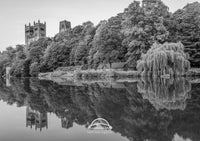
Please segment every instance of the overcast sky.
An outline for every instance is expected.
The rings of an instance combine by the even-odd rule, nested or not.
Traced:
[[[24,29],[24,25],[29,23],[29,22],[33,23],[34,20],[46,21],[47,25],[47,36],[51,37],[58,33],[59,25],[59,21],[63,20],[67,20],[71,21],[72,27],[83,23],[84,22],[89,20],[93,22],[95,25],[101,20],[107,19],[123,11],[133,0],[0,0],[0,40],[1,38],[0,45],[0,50],[4,50],[7,47],[11,45],[13,46],[17,44],[24,44],[25,40]],[[169,8],[172,12],[178,9],[182,8],[188,3],[196,1],[200,1],[200,0],[162,0]]]

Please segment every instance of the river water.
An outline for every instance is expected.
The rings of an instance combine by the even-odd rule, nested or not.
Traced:
[[[9,81],[1,80],[0,83],[0,141],[105,141],[192,141],[200,141],[200,84],[197,80],[179,78],[170,80],[160,79],[146,79],[131,81],[96,82],[86,83],[58,83],[50,81],[34,79],[13,79]]]

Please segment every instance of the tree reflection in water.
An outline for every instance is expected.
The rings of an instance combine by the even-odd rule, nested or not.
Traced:
[[[25,106],[29,106],[30,108],[38,113],[55,113],[61,120],[62,128],[73,128],[73,122],[88,127],[91,122],[98,117],[102,117],[106,119],[112,127],[112,131],[119,133],[123,136],[127,137],[130,141],[142,141],[146,140],[151,141],[171,141],[176,138],[186,139],[190,139],[193,141],[200,141],[200,136],[199,132],[200,126],[200,98],[199,94],[200,90],[200,84],[191,84],[187,81],[183,79],[169,80],[145,80],[135,83],[119,83],[116,88],[112,85],[108,86],[99,83],[95,83],[88,85],[78,85],[80,86],[70,85],[66,86],[57,84],[49,81],[40,81],[36,79],[24,79],[11,81],[12,87],[6,87],[5,82],[0,81],[0,99],[11,105],[16,103],[18,107]]]
[[[144,99],[148,99],[157,110],[167,108],[165,109],[171,110],[175,110],[177,109],[184,110],[186,107],[187,102],[186,101],[190,96],[189,92],[191,91],[191,85],[186,79],[182,78],[171,79],[155,78],[154,79],[150,78],[143,78],[138,84],[138,92],[142,93],[142,95]]]

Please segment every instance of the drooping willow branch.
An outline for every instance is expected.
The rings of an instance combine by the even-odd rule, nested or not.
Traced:
[[[148,76],[157,77],[165,75],[176,76],[181,76],[185,74],[190,68],[190,63],[188,60],[188,55],[184,53],[184,48],[183,44],[179,42],[180,43],[171,43],[159,44],[155,43],[147,52],[147,53],[142,55],[140,60],[137,63],[137,70],[142,73],[140,74],[143,76]]]

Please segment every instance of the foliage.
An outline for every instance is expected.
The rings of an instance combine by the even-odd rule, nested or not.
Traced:
[[[40,71],[39,64],[36,62],[35,62],[31,64],[30,67],[30,74],[32,77],[36,77],[39,73]]]
[[[185,75],[186,73],[190,68],[190,62],[188,61],[188,57],[184,52],[184,46],[180,43],[171,43],[159,44],[155,43],[147,52],[147,53],[142,55],[141,59],[138,61],[137,68],[142,74],[144,76],[151,76],[155,77],[164,75],[177,76],[181,75]]]
[[[24,60],[23,69],[23,77],[30,77],[30,68],[31,60],[30,59],[26,59]]]
[[[189,60],[192,67],[199,67],[200,65],[200,7],[200,3],[196,2],[188,4],[182,9],[180,9],[173,13],[169,13],[169,8],[160,0],[142,0],[141,5],[139,1],[132,2],[123,12],[101,22],[95,26],[91,21],[87,21],[80,25],[70,28],[63,32],[57,34],[51,38],[45,37],[33,42],[28,46],[22,45],[18,45],[15,47],[9,47],[4,51],[0,53],[0,76],[4,75],[6,67],[8,66],[12,67],[12,71],[19,76],[30,76],[30,66],[37,63],[39,72],[44,72],[51,71],[63,66],[73,66],[82,65],[82,69],[96,69],[108,64],[111,66],[112,63],[126,63],[125,68],[128,70],[136,70],[137,62],[140,59],[142,54],[145,54],[154,43],[158,43],[162,44],[166,42],[181,42],[184,46],[184,51],[189,54]],[[22,72],[16,66],[23,66]],[[179,71],[178,75],[182,74],[186,71]]]
[[[32,50],[30,49],[36,48],[40,48],[41,52],[41,53],[45,53],[44,52],[48,45],[49,46],[51,44],[52,40],[50,38],[46,37],[45,38],[41,38],[36,41],[32,42],[29,46],[26,47],[26,52],[30,53],[29,52]]]
[[[16,60],[18,60],[22,59],[22,60],[26,58],[26,55],[24,51],[25,46],[23,45],[16,45],[16,54],[15,52],[16,56]]]
[[[83,43],[79,43],[79,45],[77,47],[75,54],[75,65],[82,65],[87,64],[88,49],[88,46],[82,42]]]
[[[175,41],[181,41],[185,47],[185,51],[190,55],[189,61],[190,60],[192,68],[193,67],[199,67],[200,65],[200,53],[199,55],[200,47],[200,16],[199,18],[200,12],[200,4],[199,2],[196,2],[188,4],[182,9],[180,9],[173,13],[173,15],[169,21],[168,29],[170,33],[171,40],[174,42]]]
[[[123,26],[123,30],[122,31],[125,37],[123,40],[122,45],[127,48],[126,58],[127,58],[126,62],[127,62],[128,67],[133,69],[136,68],[136,63],[137,61],[140,57],[142,53],[146,53],[146,52],[153,43],[156,42],[164,43],[168,38],[168,32],[163,24],[163,18],[167,15],[169,14],[168,9],[160,0],[143,0],[142,7],[140,6],[140,2],[136,1],[132,2],[127,9],[125,9],[123,16],[124,20],[122,26]]]
[[[6,65],[7,67],[10,63],[10,59],[7,54],[4,53],[0,55],[0,74],[1,76],[5,74],[6,69]]]
[[[12,72],[14,72],[16,73],[12,73],[17,75],[20,76],[22,75],[18,73],[22,72],[19,70],[22,68],[16,68],[19,67],[23,66],[23,60],[25,57],[24,48],[25,47],[21,45],[17,45],[16,48],[10,47],[7,48],[5,52],[4,50],[0,55],[0,74],[1,76],[5,74],[6,67],[10,66],[11,68],[12,66]],[[18,69],[15,72],[14,70],[14,69]]]
[[[83,65],[87,64],[88,60],[89,51],[91,47],[91,43],[93,39],[95,32],[96,29],[95,28],[92,22],[88,21],[89,22],[86,22],[82,24],[83,28],[83,30],[81,32],[80,38],[78,42],[77,42],[78,44],[71,50],[73,50],[70,56],[71,60],[70,61],[71,64],[78,65]]]
[[[122,35],[120,31],[121,29],[122,16],[123,15],[119,14],[116,16],[111,18],[107,21],[101,21],[97,29],[92,42],[92,47],[89,53],[89,63],[91,66],[91,68],[98,68],[96,67],[100,64],[104,64],[108,63],[110,64],[113,62],[117,62],[122,61],[124,60],[124,56],[126,52],[126,49],[122,47],[121,43],[122,41]]]
[[[11,73],[10,71],[11,75],[18,77],[22,77],[23,71],[24,60],[18,60],[14,62],[11,67]]]
[[[45,53],[44,58],[44,63],[50,71],[51,71],[59,67],[64,66],[68,66],[70,64],[69,55],[70,57],[71,48],[66,44],[64,43],[54,42],[48,47],[48,51]]]

